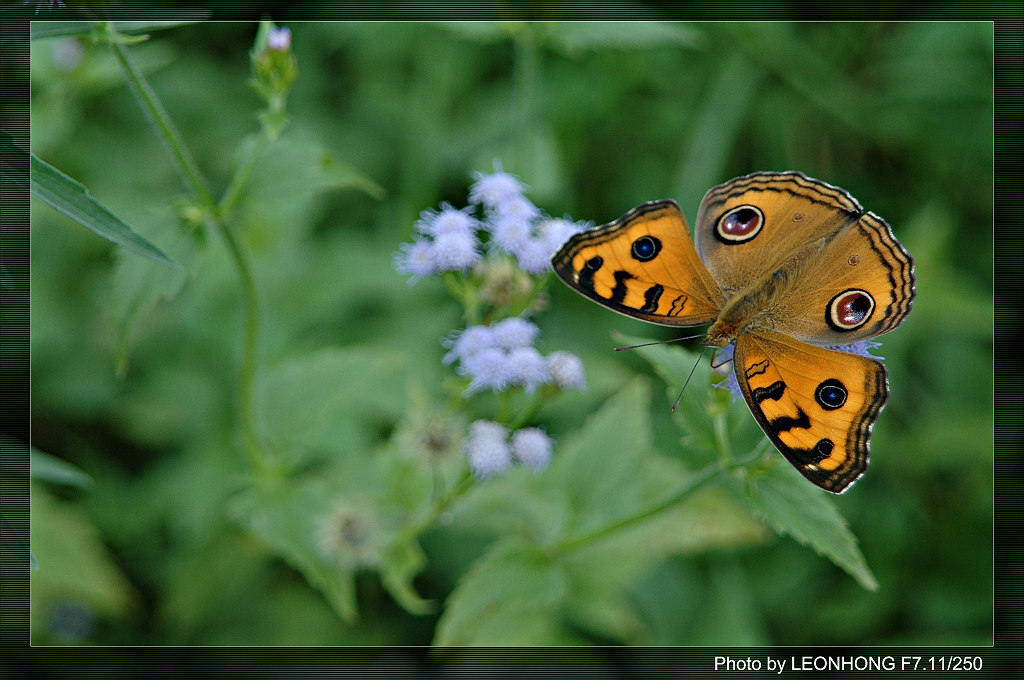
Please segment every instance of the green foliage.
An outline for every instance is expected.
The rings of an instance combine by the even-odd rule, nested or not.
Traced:
[[[73,227],[66,216],[34,204],[32,223],[33,526],[33,641],[38,644],[548,645],[553,644],[990,644],[992,640],[992,245],[991,33],[977,23],[353,23],[295,24],[288,53],[268,54],[268,25],[225,23],[170,25],[33,25],[33,146],[36,195],[106,238]],[[392,260],[421,211],[448,202],[463,207],[473,172],[490,171],[496,158],[529,186],[529,197],[548,214],[604,223],[646,200],[675,196],[691,218],[708,187],[750,171],[796,169],[843,187],[888,221],[916,261],[918,296],[908,320],[883,342],[892,395],[873,432],[871,470],[847,494],[833,499],[806,482],[768,445],[744,405],[713,386],[707,356],[699,363],[674,414],[669,409],[698,357],[672,344],[614,353],[611,348],[679,335],[616,316],[544,277],[526,277],[528,295],[514,306],[483,305],[483,275],[426,277],[410,287]],[[440,361],[453,330],[530,309],[543,351],[570,350],[586,365],[587,390],[464,394],[467,382]],[[471,475],[462,446],[470,421],[539,426],[556,441],[550,465],[541,472],[519,465],[486,480]],[[66,626],[68,605],[85,610],[97,626]]]
[[[96,234],[146,258],[171,267],[181,267],[157,247],[139,235],[88,194],[85,187],[36,157],[31,156],[32,194],[55,209]]]

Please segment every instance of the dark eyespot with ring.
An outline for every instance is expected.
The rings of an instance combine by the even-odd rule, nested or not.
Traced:
[[[826,323],[836,331],[851,331],[861,327],[870,319],[875,307],[875,302],[873,298],[868,292],[861,289],[848,289],[832,297],[826,309]]]
[[[817,403],[825,410],[834,410],[840,408],[846,403],[848,396],[847,390],[842,382],[834,378],[825,380],[819,384],[815,391],[815,398]]]
[[[643,262],[647,262],[653,260],[660,253],[662,246],[661,241],[655,237],[650,235],[645,235],[638,238],[633,242],[631,252],[634,259]]]
[[[718,221],[714,229],[714,234],[719,241],[729,245],[736,245],[748,242],[757,236],[763,228],[765,220],[763,212],[754,205],[743,205],[732,209],[723,215]]]

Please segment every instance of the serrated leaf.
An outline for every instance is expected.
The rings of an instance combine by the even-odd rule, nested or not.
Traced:
[[[570,514],[568,530],[578,533],[632,511],[638,506],[637,470],[651,446],[650,389],[648,381],[638,378],[628,383],[605,402],[601,408],[587,419],[579,430],[566,438],[558,447],[555,461],[545,475],[545,481],[564,490]]]
[[[468,646],[557,644],[566,637],[559,612],[567,593],[566,577],[543,554],[515,539],[508,539],[494,546],[464,576],[449,598],[437,628],[433,644]]]
[[[643,627],[631,617],[613,615],[617,610],[632,611],[633,604],[626,599],[629,587],[669,555],[690,554],[760,542],[767,532],[744,508],[721,492],[709,490],[695,495],[608,534],[559,556],[559,563],[563,565],[572,583],[572,594],[567,607],[579,620],[579,625],[603,637],[626,643],[634,643]],[[634,483],[643,489],[641,496],[648,507],[652,508],[685,484],[690,476],[676,460],[652,454],[642,467],[637,469],[634,480],[623,480],[623,484]]]
[[[75,465],[39,450],[32,448],[30,452],[31,478],[36,480],[68,486],[83,488],[93,485],[93,479]]]
[[[638,348],[637,353],[649,361],[666,384],[667,399],[673,401],[679,399],[673,419],[683,432],[685,447],[699,451],[714,452],[716,456],[732,460],[741,452],[748,451],[766,438],[751,416],[747,407],[737,402],[743,401],[718,386],[719,378],[710,377],[710,369],[718,359],[714,353],[699,355],[668,344],[659,344]],[[651,339],[615,334],[616,341],[629,345],[649,343]]]
[[[679,390],[684,390],[672,418],[684,433],[686,445],[692,448],[707,451],[717,451],[718,445],[716,438],[714,417],[722,417],[722,411],[716,407],[717,400],[713,400],[713,389],[710,385],[710,362],[699,355],[676,346],[665,344],[658,344],[637,348],[637,353],[649,362],[667,386],[666,409],[679,395]],[[613,338],[624,345],[636,345],[650,342],[649,338],[627,336],[616,333]]]
[[[860,585],[868,590],[877,590],[878,584],[859,548],[857,540],[836,508],[833,500],[807,481],[794,469],[779,460],[749,476],[750,484],[746,500],[751,509],[777,531],[790,536],[824,556],[855,578]]]

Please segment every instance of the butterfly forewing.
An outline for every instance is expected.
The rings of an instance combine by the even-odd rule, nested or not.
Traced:
[[[552,257],[552,265],[557,275],[570,287],[596,302],[625,315],[666,326],[687,326],[707,324],[715,320],[724,300],[720,290],[698,257],[681,211],[673,200],[644,203],[612,223],[576,234]]]
[[[703,198],[696,218],[696,246],[700,257],[717,282],[726,289],[739,292],[785,264],[786,260],[802,248],[822,238],[827,240],[844,227],[856,221],[863,211],[858,202],[843,190],[797,172],[760,172],[736,179],[712,189]]]
[[[844,345],[875,337],[891,330],[900,324],[910,311],[915,294],[915,278],[912,258],[894,236],[885,221],[872,213],[867,213],[827,242],[819,255],[802,266],[789,293],[777,301],[771,312],[775,329],[811,343],[826,346]]]

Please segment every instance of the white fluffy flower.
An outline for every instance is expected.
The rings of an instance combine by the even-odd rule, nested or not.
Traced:
[[[550,354],[547,358],[547,367],[553,383],[561,389],[584,389],[587,385],[582,361],[578,356],[566,351],[557,351]]]
[[[553,442],[551,438],[539,428],[525,428],[514,432],[511,441],[511,447],[514,458],[525,466],[539,471],[547,467],[551,459]]]
[[[484,420],[477,420],[470,425],[469,432],[464,442],[464,447],[469,465],[474,475],[480,478],[484,478],[503,473],[512,464],[512,451],[508,441],[508,432],[501,424]]]

